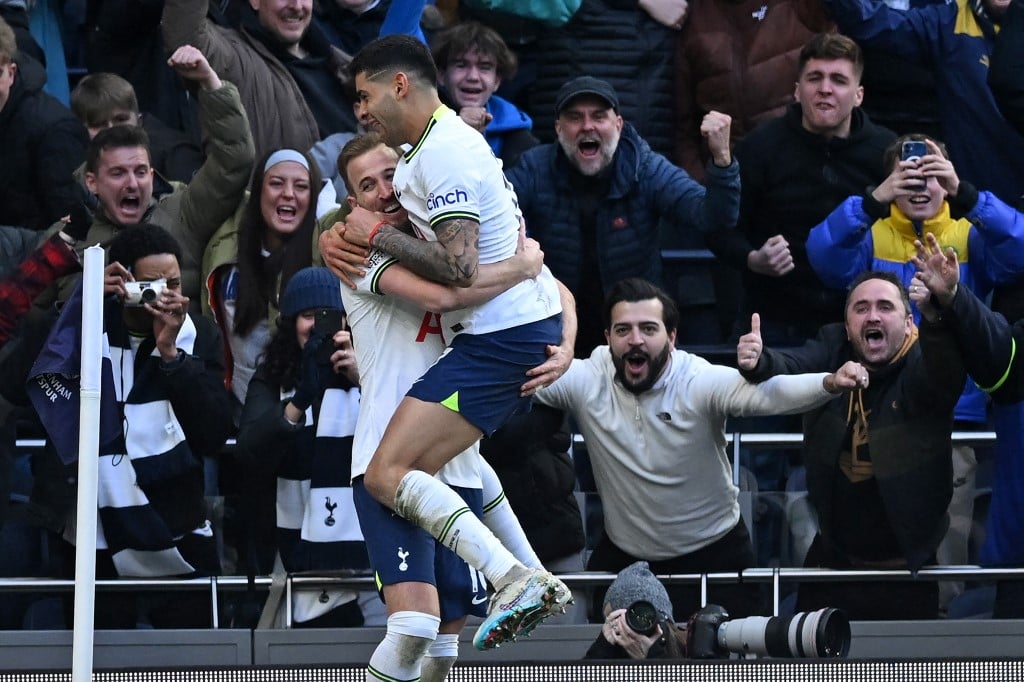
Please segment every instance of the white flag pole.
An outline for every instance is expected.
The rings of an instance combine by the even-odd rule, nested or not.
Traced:
[[[96,535],[97,529],[97,491],[103,324],[103,296],[104,250],[98,246],[86,248],[84,255],[82,318],[79,443],[74,611],[72,667],[72,682],[89,682],[92,676],[94,633]]]

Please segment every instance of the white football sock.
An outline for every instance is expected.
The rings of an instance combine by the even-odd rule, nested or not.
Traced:
[[[393,614],[388,618],[386,635],[371,657],[366,672],[366,682],[379,682],[414,681],[420,679],[424,656],[437,636],[440,619],[429,614],[411,611],[400,611]]]
[[[510,581],[509,572],[517,568],[525,570],[524,566],[505,548],[490,530],[472,512],[461,497],[446,484],[425,472],[414,470],[405,475],[398,487],[395,499],[395,509],[398,514],[425,529],[441,543],[482,573],[498,589]]]
[[[543,565],[530,544],[526,535],[505,494],[499,478],[490,464],[481,458],[480,472],[483,489],[483,520],[485,524],[514,557],[527,567],[543,569]]]
[[[439,634],[428,650],[423,660],[420,682],[443,682],[456,660],[458,653],[458,642],[459,634]]]

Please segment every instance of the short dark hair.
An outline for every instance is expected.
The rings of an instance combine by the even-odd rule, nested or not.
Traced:
[[[177,260],[180,267],[182,260],[182,253],[180,245],[173,235],[162,227],[151,223],[141,223],[120,230],[108,247],[108,263],[118,262],[127,269],[132,270],[137,261],[148,256],[160,254],[172,254]]]
[[[368,132],[354,137],[345,143],[337,159],[337,169],[344,183],[349,195],[355,195],[355,189],[351,184],[348,175],[348,166],[355,159],[382,145],[386,145],[378,133]]]
[[[432,52],[437,68],[442,71],[448,68],[449,64],[474,49],[483,54],[493,56],[495,60],[497,75],[504,80],[514,78],[518,65],[516,56],[496,31],[476,21],[465,21],[453,25],[438,33],[432,42]]]
[[[399,71],[406,73],[410,78],[417,81],[422,85],[427,85],[436,88],[437,80],[437,69],[429,50],[420,40],[404,34],[393,34],[373,40],[362,48],[356,55],[349,66],[349,71],[353,82],[358,74],[365,73],[370,80],[379,80],[384,76],[390,76]]]
[[[87,149],[85,170],[92,173],[96,172],[102,152],[113,149],[143,147],[148,156],[151,160],[150,144],[148,134],[141,126],[119,125],[102,130],[91,140]]]
[[[900,136],[893,141],[886,149],[883,154],[883,168],[888,172],[892,172],[895,167],[902,156],[902,146],[904,142],[911,141],[923,141],[930,140],[938,146],[943,156],[948,159],[949,154],[945,144],[941,141],[933,137],[920,133],[908,133]]]
[[[848,288],[846,299],[844,305],[844,312],[849,307],[851,300],[853,291],[864,282],[871,280],[876,279],[888,282],[896,286],[899,292],[907,314],[911,313],[911,304],[907,288],[895,273],[887,271],[877,270],[869,270],[863,272],[855,278]]]
[[[799,73],[802,74],[807,63],[812,59],[833,60],[846,60],[852,62],[857,80],[861,80],[864,70],[864,58],[862,50],[855,41],[844,35],[837,33],[818,33],[806,42],[801,51],[799,57]]]
[[[70,107],[75,116],[88,127],[94,127],[105,122],[115,111],[124,110],[139,114],[139,107],[136,94],[131,83],[117,74],[103,72],[85,75],[71,92]]]
[[[662,321],[669,335],[677,329],[679,322],[679,313],[677,305],[670,295],[661,288],[642,278],[626,278],[614,284],[605,301],[603,313],[603,318],[605,330],[611,330],[611,312],[615,305],[621,302],[637,302],[652,299],[658,299],[663,305]]]

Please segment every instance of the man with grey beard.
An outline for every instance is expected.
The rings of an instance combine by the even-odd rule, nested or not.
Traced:
[[[621,278],[638,277],[661,284],[662,226],[674,232],[674,240],[702,244],[702,235],[712,230],[733,228],[738,220],[740,183],[738,166],[729,148],[730,116],[715,111],[706,115],[700,128],[710,151],[706,188],[652,149],[620,115],[617,93],[606,81],[584,75],[567,82],[557,94],[555,127],[559,143],[538,146],[524,153],[517,164],[505,172],[514,187],[530,234],[543,247],[549,268],[574,294],[580,311],[600,310],[606,292]],[[577,357],[587,357],[593,348],[605,341],[598,316],[581,314],[576,346]]]

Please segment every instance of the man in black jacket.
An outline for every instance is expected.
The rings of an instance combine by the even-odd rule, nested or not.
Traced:
[[[796,101],[782,117],[763,124],[746,136],[736,148],[741,174],[741,199],[738,229],[719,229],[707,236],[708,247],[720,258],[743,273],[746,302],[745,321],[754,310],[765,316],[763,333],[770,344],[797,346],[813,336],[821,325],[842,320],[842,291],[826,288],[816,276],[807,259],[805,243],[808,232],[850,195],[862,193],[866,186],[880,183],[888,175],[882,165],[883,152],[896,135],[872,123],[860,108],[864,93],[860,83],[864,65],[861,49],[849,38],[836,34],[819,34],[806,43],[799,57],[800,71],[796,85]]]
[[[22,226],[31,229],[43,229],[69,213],[71,208],[80,201],[80,195],[73,177],[74,170],[84,159],[87,136],[84,128],[65,106],[42,90],[46,77],[43,66],[30,57],[19,58],[14,31],[0,17],[0,147],[3,151],[3,161],[0,165],[0,225]]]
[[[97,577],[199,577],[219,574],[220,564],[212,528],[205,512],[203,457],[218,453],[227,439],[231,423],[230,403],[223,382],[222,342],[216,326],[208,319],[188,314],[188,298],[181,294],[180,247],[168,231],[149,223],[121,232],[109,247],[105,284],[107,297],[104,307],[104,332],[109,346],[111,383],[106,385],[101,412],[98,493]],[[52,521],[59,525],[73,500],[74,460],[77,455],[77,423],[68,412],[77,408],[73,401],[61,401],[60,376],[78,370],[79,346],[58,350],[53,344],[63,338],[61,327],[76,306],[74,297],[66,306],[33,370],[28,390],[51,441],[45,469],[38,469],[34,498],[45,490],[61,493],[63,498],[33,499],[49,509]],[[147,594],[144,601],[132,593],[118,592],[97,600],[96,627],[133,628],[145,609],[148,621],[155,627],[210,627],[212,619],[208,601],[199,594]],[[69,552],[64,569],[71,575],[74,552]],[[144,288],[157,295],[149,300],[139,295]],[[69,540],[75,536],[65,528],[64,537]]]
[[[967,375],[952,332],[942,321],[922,321],[920,330],[914,325],[906,289],[892,272],[867,271],[855,280],[846,300],[845,323],[828,325],[802,347],[780,350],[763,348],[758,314],[752,315],[751,332],[741,337],[737,349],[738,368],[751,381],[763,381],[771,376],[832,369],[851,359],[860,362],[869,371],[862,388],[852,393],[847,401],[832,401],[803,415],[804,451],[809,499],[818,516],[820,529],[805,558],[805,566],[844,569],[916,569],[935,560],[935,551],[948,526],[946,510],[952,493],[951,440],[954,408]],[[847,609],[851,619],[921,619],[938,617],[938,586],[933,581],[914,582],[805,583],[800,586],[796,608],[801,611],[831,606]]]

